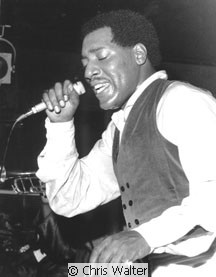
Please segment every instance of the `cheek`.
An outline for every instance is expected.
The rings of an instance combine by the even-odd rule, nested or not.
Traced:
[[[108,71],[114,79],[118,80],[125,79],[124,77],[127,73],[128,66],[126,62],[122,61],[121,62],[111,63],[107,69]]]
[[[131,82],[133,78],[133,72],[131,72],[131,63],[129,66],[129,61],[124,61],[122,60],[117,63],[113,63],[108,66],[110,67],[107,67],[107,72],[112,80],[114,88],[114,91],[115,89],[116,93],[121,94],[126,92],[126,90],[130,89],[130,88],[132,84]]]
[[[124,72],[123,68],[118,67],[117,69],[115,68],[114,70],[110,70],[110,75],[113,82],[113,84],[117,90],[119,90],[123,87],[125,87],[127,83],[127,78],[128,80],[126,73],[125,75],[125,70]]]

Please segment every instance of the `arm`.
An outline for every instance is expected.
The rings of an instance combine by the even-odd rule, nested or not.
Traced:
[[[49,94],[44,94],[44,100],[48,108],[47,112],[49,119],[46,120],[47,138],[47,142],[45,147],[38,158],[38,163],[39,169],[36,174],[46,185],[46,192],[51,208],[57,213],[69,217],[88,211],[119,196],[119,188],[113,170],[111,154],[112,144],[112,138],[114,127],[111,121],[106,131],[103,134],[102,139],[97,142],[87,157],[80,159],[76,149],[74,134],[73,116],[75,112],[78,102],[77,95],[71,95],[67,96],[72,100],[66,102],[65,105],[58,106],[60,112],[55,112],[54,108],[57,104],[57,95],[59,100],[62,90],[59,83],[54,89],[50,90]],[[51,100],[53,104],[50,108]]]
[[[135,229],[144,237],[152,249],[160,250],[160,247],[165,247],[165,251],[188,255],[196,255],[207,250],[215,237],[216,227],[215,217],[216,205],[215,197],[216,193],[216,172],[215,168],[216,160],[216,101],[211,97],[199,92],[199,90],[189,85],[180,85],[177,83],[170,86],[166,94],[161,100],[158,107],[158,126],[160,131],[164,137],[173,143],[178,146],[180,159],[185,172],[189,181],[190,188],[190,193],[189,197],[185,198],[180,206],[171,207],[160,216],[142,225]],[[197,224],[207,231],[206,236],[200,237],[176,244],[172,244],[193,229]]]
[[[89,154],[89,155],[81,159],[79,159],[75,144],[74,135],[74,127],[72,122],[62,123],[54,123],[46,122],[47,132],[47,143],[44,149],[39,156],[38,159],[39,170],[37,171],[37,175],[46,185],[46,192],[51,208],[57,213],[69,217],[88,211],[119,196],[119,188],[113,171],[112,160],[111,156],[108,152],[109,133],[109,128],[104,133],[101,140],[97,142]]]

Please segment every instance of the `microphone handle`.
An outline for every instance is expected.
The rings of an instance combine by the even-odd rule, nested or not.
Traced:
[[[40,103],[32,107],[30,111],[32,114],[38,113],[46,109],[46,104],[43,102]]]

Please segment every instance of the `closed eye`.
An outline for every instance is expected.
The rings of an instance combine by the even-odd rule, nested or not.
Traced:
[[[106,56],[104,56],[102,57],[98,57],[98,60],[102,61],[100,60],[104,60],[108,57]]]

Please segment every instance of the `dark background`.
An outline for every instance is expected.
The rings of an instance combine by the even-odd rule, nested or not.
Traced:
[[[120,8],[129,8],[142,12],[154,23],[161,42],[162,68],[167,70],[170,78],[188,81],[209,90],[216,96],[216,0],[210,0],[62,0],[0,0],[0,25],[10,25],[5,28],[4,37],[13,44],[16,50],[16,58],[13,62],[16,72],[11,74],[11,83],[0,85],[0,162],[3,157],[10,129],[15,120],[19,115],[28,111],[31,106],[40,102],[43,90],[50,87],[57,81],[62,81],[67,78],[73,80],[77,75],[82,81],[82,71],[79,58],[80,44],[79,34],[81,24],[89,17],[101,11]],[[45,143],[45,134],[44,125],[45,113],[43,112],[25,120],[16,126],[9,142],[5,165],[7,173],[32,172],[37,171],[37,157]],[[81,103],[75,117],[77,146],[81,156],[86,155],[106,126],[110,117],[110,112],[105,112],[99,109],[97,101],[92,92],[86,87],[87,93],[81,97]],[[7,195],[0,192],[0,212],[4,210],[18,216],[23,221],[23,225],[30,224],[40,206],[40,199],[22,195]],[[96,215],[88,214],[83,228],[86,232],[90,232],[90,225],[94,226],[92,233],[97,234],[98,230],[111,228],[118,226],[110,222],[117,221],[121,204],[114,202],[109,206],[96,211]],[[12,48],[0,40],[0,53],[10,53]]]
[[[11,75],[12,79],[11,84],[1,84],[0,89],[0,161],[2,158],[9,131],[14,120],[21,114],[25,112],[33,105],[40,102],[42,91],[51,86],[57,81],[62,81],[67,78],[72,80],[76,75],[82,80],[82,71],[79,59],[80,43],[79,35],[81,24],[89,17],[101,11],[120,8],[130,8],[144,13],[148,18],[152,20],[157,30],[161,43],[161,49],[163,61],[162,67],[168,71],[170,78],[189,81],[194,84],[210,90],[215,94],[216,62],[216,21],[215,17],[216,11],[216,0],[210,0],[97,0],[0,0],[0,25],[11,25],[4,31],[4,38],[10,41],[16,49],[15,73]],[[10,141],[6,162],[6,170],[37,171],[36,159],[45,142],[44,122],[45,112],[25,120],[15,128]],[[81,98],[81,104],[75,118],[77,129],[77,144],[81,157],[87,153],[105,127],[110,117],[110,113],[101,111],[95,98],[91,91],[87,87],[87,93]],[[0,53],[11,51],[10,47],[0,41]]]

